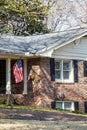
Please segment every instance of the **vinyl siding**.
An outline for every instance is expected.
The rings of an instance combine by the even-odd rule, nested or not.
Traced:
[[[65,46],[60,48],[60,49],[55,50],[52,55],[54,58],[60,58],[75,59],[86,60],[87,58],[87,37],[83,37],[83,38],[71,43],[72,44],[65,45]]]

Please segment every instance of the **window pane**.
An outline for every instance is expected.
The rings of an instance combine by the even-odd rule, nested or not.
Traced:
[[[63,70],[69,70],[70,68],[70,61],[66,61],[66,63],[64,60],[63,65]]]
[[[62,109],[62,102],[56,102],[56,108],[61,109]]]
[[[69,71],[63,71],[63,78],[65,79],[69,79]]]
[[[55,74],[55,78],[60,79],[61,78],[60,71],[56,71]]]
[[[64,109],[67,110],[71,110],[71,102],[64,102]]]
[[[60,69],[60,62],[56,62],[55,65],[56,69]]]

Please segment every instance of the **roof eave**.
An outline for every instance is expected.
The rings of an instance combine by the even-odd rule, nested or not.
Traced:
[[[72,43],[72,42],[81,38],[87,35],[87,32],[64,43],[65,44],[57,45],[51,48],[47,48],[45,51],[42,50],[42,51],[38,52],[38,54],[36,54],[41,56],[47,56],[47,57],[51,57],[54,50],[56,50],[66,45]],[[49,52],[51,52],[49,53]],[[46,54],[45,54],[46,53]],[[49,55],[48,55],[49,54]]]

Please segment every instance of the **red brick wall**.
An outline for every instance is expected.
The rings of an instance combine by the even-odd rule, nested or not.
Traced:
[[[59,100],[64,100],[79,101],[80,104],[79,105],[80,110],[84,109],[84,105],[81,105],[85,102],[83,101],[87,101],[87,77],[84,77],[83,72],[83,61],[78,61],[78,83],[57,83],[53,81],[51,81],[50,72],[50,59],[48,58],[41,58],[37,59],[32,59],[28,61],[28,74],[31,74],[33,69],[33,74],[35,75],[35,79],[33,81],[31,80],[28,81],[28,88],[29,98],[33,98],[33,104],[37,106],[46,107],[50,107],[51,105],[52,100],[58,99]]]
[[[28,60],[28,95],[25,97],[22,92],[24,87],[19,87],[24,85],[20,84],[21,85],[17,88],[22,88],[22,89],[20,89],[21,94],[17,96],[18,95],[15,95],[18,100],[22,99],[21,102],[22,100],[21,104],[25,105],[28,104],[35,106],[46,107],[51,107],[51,102],[56,99],[60,100],[64,100],[79,101],[79,106],[80,110],[84,110],[84,102],[86,102],[87,100],[87,77],[84,77],[83,72],[83,61],[78,61],[78,83],[56,83],[55,81],[51,81],[50,70],[50,58],[33,58]],[[20,102],[18,103],[20,104]]]

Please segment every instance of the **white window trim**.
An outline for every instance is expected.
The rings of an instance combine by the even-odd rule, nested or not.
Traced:
[[[74,111],[75,110],[74,103],[73,101],[56,101],[56,109],[59,109],[57,103],[62,103],[62,108],[60,109],[65,110]],[[65,109],[64,104],[66,103],[71,103],[71,108],[69,109]]]
[[[62,66],[61,70],[62,68],[61,75],[62,76],[61,79],[59,79],[55,78],[55,82],[68,83],[74,83],[74,76],[73,65],[73,61],[71,60],[67,60],[65,61],[70,61],[70,64],[71,68],[69,69],[71,69],[69,77],[70,78],[66,80],[64,79],[63,78],[63,62],[64,60],[55,59],[55,63],[56,61],[60,61],[62,65],[61,68]]]

